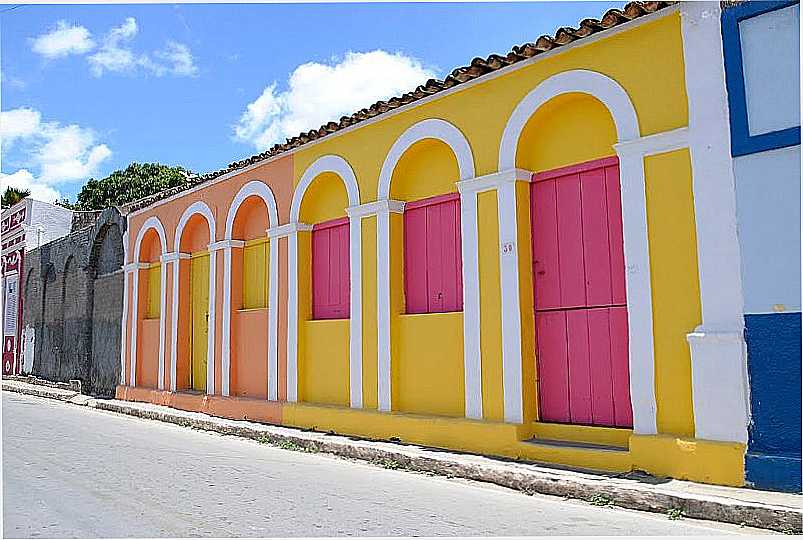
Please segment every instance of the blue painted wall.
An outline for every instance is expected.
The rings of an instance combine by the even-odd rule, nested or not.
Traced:
[[[746,460],[746,481],[756,487],[801,492],[801,313],[796,313],[745,315],[746,330],[745,334],[748,350],[748,366],[750,381],[751,423],[749,431],[750,435]]]

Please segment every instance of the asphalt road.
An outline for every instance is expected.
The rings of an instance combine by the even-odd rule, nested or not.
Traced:
[[[600,507],[548,496],[530,496],[494,486],[387,469],[327,456],[279,449],[254,442],[7,392],[2,393],[3,536],[7,538],[179,537],[414,536],[601,535],[701,535],[757,532],[749,529],[685,519],[673,521],[662,515]]]

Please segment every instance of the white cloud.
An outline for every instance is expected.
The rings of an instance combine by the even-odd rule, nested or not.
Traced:
[[[248,142],[260,150],[267,149],[273,144],[318,127],[329,121],[338,121],[341,116],[349,114],[383,99],[409,91],[436,75],[432,70],[424,67],[419,60],[399,53],[392,54],[382,50],[363,53],[348,52],[340,63],[325,64],[312,62],[298,66],[289,77],[286,91],[277,92],[275,82],[265,88],[259,97],[248,105],[234,128],[234,135],[237,140]]]
[[[8,186],[22,190],[30,190],[32,198],[47,202],[53,202],[61,198],[60,192],[48,185],[39,181],[26,169],[21,169],[12,174],[0,173],[0,188],[3,192]]]
[[[70,25],[65,21],[59,20],[55,29],[45,34],[40,35],[32,40],[32,50],[37,53],[49,59],[61,57],[73,54],[83,54],[94,48],[95,44],[91,38],[91,33],[85,27],[78,25]]]
[[[100,77],[105,72],[127,73],[132,74],[140,70],[151,73],[159,77],[169,74],[180,76],[197,76],[198,70],[190,50],[186,45],[173,41],[168,41],[164,49],[153,52],[152,55],[137,52],[131,47],[131,43],[138,33],[139,29],[135,18],[129,16],[121,25],[111,29],[104,38],[99,50],[87,58],[93,76]]]
[[[42,121],[40,112],[29,108],[20,108],[0,113],[0,133],[3,139],[3,153],[5,158],[10,146],[7,141],[15,141],[24,146],[18,154],[24,156],[18,164],[23,167],[11,174],[1,173],[4,187],[10,185],[31,190],[34,197],[53,201],[59,195],[57,187],[62,184],[85,180],[97,174],[100,167],[112,154],[108,146],[97,142],[96,136],[92,130],[73,124],[65,126],[53,121],[47,122]]]
[[[19,108],[13,110],[0,112],[0,139],[4,150],[11,146],[17,139],[30,136],[36,133],[39,128],[41,121],[41,115],[38,111],[28,108]]]

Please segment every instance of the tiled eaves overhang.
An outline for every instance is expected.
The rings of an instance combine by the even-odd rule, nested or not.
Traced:
[[[339,122],[330,122],[318,128],[289,139],[284,143],[275,145],[266,151],[232,163],[223,169],[194,177],[188,184],[166,190],[126,205],[128,213],[143,209],[157,202],[217,178],[274,157],[352,126],[412,103],[541,54],[583,39],[653,13],[677,3],[673,1],[646,2],[635,1],[627,3],[622,10],[616,9],[608,10],[600,20],[590,18],[582,20],[578,28],[562,27],[557,30],[554,37],[543,35],[534,42],[514,47],[504,56],[493,54],[484,59],[475,57],[469,65],[455,69],[442,81],[434,79],[429,80],[412,91],[385,101],[380,101],[349,116],[342,116]]]

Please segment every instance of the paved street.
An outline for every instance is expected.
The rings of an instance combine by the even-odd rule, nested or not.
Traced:
[[[755,533],[754,529],[690,520],[671,521],[665,516],[589,505],[547,496],[529,496],[497,487],[387,469],[325,456],[280,449],[250,441],[93,410],[35,397],[2,392],[3,478],[3,536],[15,538],[81,537],[238,536],[418,536],[599,535],[695,535]]]

